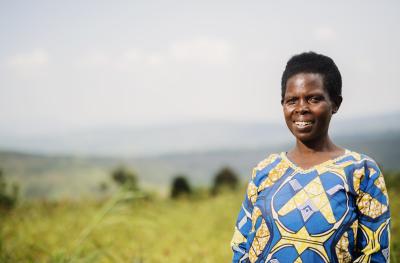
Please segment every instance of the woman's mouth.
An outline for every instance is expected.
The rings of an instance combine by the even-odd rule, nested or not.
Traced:
[[[299,128],[304,128],[312,125],[312,122],[310,121],[295,121],[295,125]]]

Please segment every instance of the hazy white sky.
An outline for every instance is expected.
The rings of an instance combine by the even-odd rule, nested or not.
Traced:
[[[280,79],[285,63],[293,54],[310,50],[327,54],[334,59],[342,73],[344,102],[337,118],[348,118],[400,110],[399,98],[400,54],[400,5],[398,1],[302,1],[181,1],[159,1],[0,1],[0,128],[3,132],[28,134],[116,125],[138,126],[172,122],[206,120],[211,119],[241,121],[276,121],[282,118],[280,103]]]

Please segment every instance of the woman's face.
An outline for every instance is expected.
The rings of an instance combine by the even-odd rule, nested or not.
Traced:
[[[286,89],[282,104],[285,120],[288,127],[297,140],[304,142],[314,142],[323,139],[326,135],[327,137],[330,120],[333,113],[337,111],[337,107],[331,100],[327,91],[323,85],[323,79],[321,75],[316,73],[300,73],[289,78],[286,85]]]

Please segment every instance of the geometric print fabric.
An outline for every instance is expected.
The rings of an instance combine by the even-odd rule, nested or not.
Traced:
[[[390,214],[389,210],[388,197],[383,177],[375,161],[365,155],[346,150],[345,154],[335,159],[330,160],[306,170],[299,168],[287,158],[286,153],[273,154],[261,162],[254,168],[241,209],[239,213],[231,245],[234,253],[232,262],[375,262],[386,262],[389,257]]]

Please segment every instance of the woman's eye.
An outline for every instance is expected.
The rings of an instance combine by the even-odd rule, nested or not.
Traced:
[[[286,104],[289,105],[291,105],[295,103],[295,100],[293,99],[288,99],[287,101],[286,99]]]
[[[316,103],[322,100],[321,99],[320,97],[311,97],[310,100],[311,103]]]

